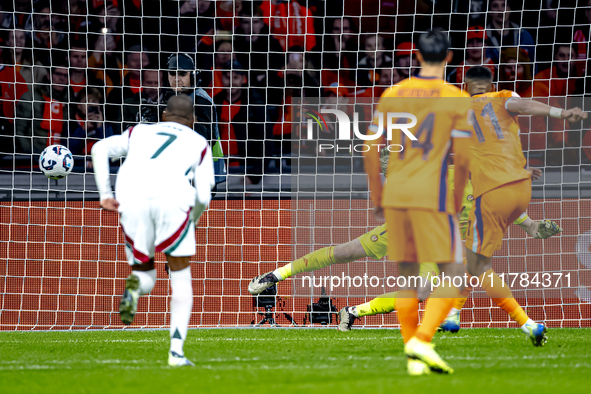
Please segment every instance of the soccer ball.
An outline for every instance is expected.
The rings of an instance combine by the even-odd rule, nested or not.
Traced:
[[[48,178],[57,180],[66,177],[72,170],[74,163],[73,156],[69,149],[61,145],[52,145],[45,148],[41,154],[39,160],[39,166],[41,170]]]

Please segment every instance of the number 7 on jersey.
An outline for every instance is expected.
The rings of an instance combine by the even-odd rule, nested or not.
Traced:
[[[157,135],[163,135],[168,137],[168,140],[155,152],[151,158],[152,159],[156,158],[177,138],[177,136],[173,134],[161,132],[158,132]]]

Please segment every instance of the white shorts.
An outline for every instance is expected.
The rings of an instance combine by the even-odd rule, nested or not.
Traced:
[[[145,263],[154,257],[155,252],[160,252],[177,257],[191,256],[196,253],[195,234],[195,229],[191,215],[191,207],[172,202],[168,199],[150,199],[136,202],[128,205],[126,209],[121,214],[120,219],[126,242],[126,254],[130,265]]]

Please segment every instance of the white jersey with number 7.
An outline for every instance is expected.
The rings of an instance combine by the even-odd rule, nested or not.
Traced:
[[[193,217],[196,221],[211,199],[211,190],[215,185],[212,155],[207,141],[193,130],[176,122],[163,122],[154,125],[139,124],[127,130],[123,134],[110,137],[95,144],[92,150],[92,156],[96,181],[101,200],[113,197],[109,176],[108,158],[115,159],[126,156],[117,176],[116,187],[116,198],[120,204],[119,211],[124,212],[127,207],[140,200],[164,197],[172,202],[194,208]]]

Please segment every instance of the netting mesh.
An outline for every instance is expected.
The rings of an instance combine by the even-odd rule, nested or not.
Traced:
[[[3,257],[5,261],[0,267],[2,294],[2,329],[51,329],[121,327],[117,307],[129,270],[125,257],[123,236],[119,228],[117,215],[100,210],[97,202],[20,202],[2,204]],[[266,272],[290,261],[293,255],[294,220],[303,224],[307,219],[315,222],[314,234],[299,234],[300,249],[295,252],[299,256],[308,252],[309,245],[315,248],[342,243],[361,235],[378,224],[368,213],[366,200],[309,200],[296,204],[289,200],[216,200],[203,218],[197,231],[198,253],[191,259],[195,299],[191,326],[244,326],[257,319],[251,298],[246,289],[248,280],[261,272]],[[569,279],[547,288],[514,286],[514,295],[532,318],[556,327],[588,326],[591,306],[581,300],[591,281],[591,271],[580,264],[581,248],[588,247],[591,239],[579,236],[579,212],[589,208],[590,201],[533,200],[528,211],[533,219],[549,218],[559,221],[566,230],[562,236],[543,241],[525,237],[525,232],[513,225],[502,247],[492,261],[497,273],[556,273],[571,274]],[[141,299],[136,324],[147,327],[164,327],[167,323],[169,284],[163,265],[164,255],[156,254],[158,281],[150,295]],[[476,289],[462,312],[462,321],[472,326],[506,327],[515,325],[502,310],[494,306],[481,289]],[[279,324],[290,324],[283,313],[289,313],[299,325],[303,320],[310,297],[289,297],[298,294],[294,284],[288,281],[279,284],[278,293],[277,320]],[[396,276],[396,264],[368,259],[349,264],[345,271],[348,276]],[[335,298],[336,305],[363,303],[376,294],[375,289],[353,288]],[[369,326],[393,326],[397,324],[395,314],[367,317],[363,323]],[[341,274],[330,267],[317,272],[318,276]],[[313,218],[300,219],[304,212],[308,213],[314,207]],[[315,301],[321,293],[316,288]]]
[[[305,136],[300,99],[344,100],[347,104],[375,104],[385,88],[419,71],[414,49],[418,34],[434,26],[449,32],[454,55],[446,70],[446,80],[459,86],[469,65],[484,64],[493,71],[496,89],[512,89],[521,95],[560,107],[587,106],[591,9],[587,1],[549,0],[352,1],[313,0],[140,2],[134,0],[52,1],[11,0],[0,4],[0,330],[122,327],[116,310],[129,269],[125,260],[124,241],[116,215],[100,210],[89,155],[95,141],[123,131],[129,124],[158,121],[168,98],[178,90],[194,95],[198,123],[194,129],[221,148],[227,175],[219,167],[217,194],[196,233],[198,248],[192,267],[195,298],[191,326],[242,326],[261,320],[246,289],[250,279],[321,247],[347,242],[378,226],[372,214],[360,153],[334,152],[319,156]],[[529,164],[544,168],[544,178],[535,182],[528,214],[535,220],[556,220],[565,232],[545,241],[533,239],[512,225],[492,265],[498,273],[561,273],[564,278],[551,288],[513,287],[515,296],[531,317],[554,326],[591,326],[591,135],[588,122],[567,125],[562,121],[520,117],[521,141]],[[135,325],[146,327],[166,327],[170,290],[161,255],[156,255],[158,280],[152,294],[142,298]],[[66,145],[74,153],[75,169],[65,180],[49,181],[37,168],[40,151],[54,143]],[[508,316],[476,289],[462,312],[462,321],[469,326],[511,326]],[[308,305],[318,300],[320,289],[314,289],[313,296],[299,297],[294,290],[297,280],[279,283],[276,321],[288,326],[287,312],[301,325]],[[384,277],[398,274],[395,263],[368,259],[349,264],[348,274]],[[376,291],[354,289],[332,295],[337,308],[368,301]],[[396,314],[367,317],[360,323],[367,326],[397,326]],[[183,56],[193,62],[191,73],[178,64],[170,74],[170,55]],[[292,195],[294,176],[308,185],[305,198]],[[319,276],[338,272],[333,266],[315,274]],[[335,141],[334,127],[321,138]]]

